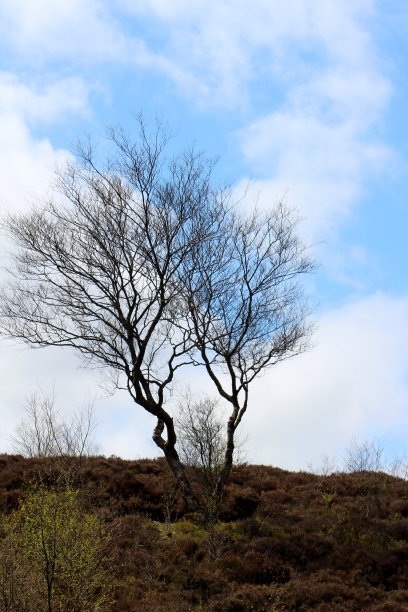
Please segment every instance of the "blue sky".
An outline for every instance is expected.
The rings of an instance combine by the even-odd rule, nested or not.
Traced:
[[[268,372],[254,387],[244,428],[250,460],[297,469],[319,461],[323,455],[340,456],[354,436],[383,439],[391,454],[408,452],[408,355],[407,204],[408,6],[404,0],[288,0],[284,3],[273,0],[142,0],[12,0],[0,0],[0,211],[27,209],[34,194],[45,194],[52,179],[53,168],[68,158],[77,137],[90,132],[96,141],[103,137],[104,126],[119,123],[132,129],[132,112],[143,111],[147,117],[164,116],[175,135],[175,148],[194,142],[212,156],[220,156],[216,177],[233,184],[238,195],[249,180],[262,208],[283,197],[301,212],[303,237],[312,244],[320,268],[308,284],[311,301],[317,304],[314,350]],[[69,411],[86,397],[95,397],[100,424],[98,436],[102,452],[133,457],[157,454],[149,438],[153,423],[123,394],[105,398],[97,384],[102,375],[80,369],[74,355],[53,350],[33,351],[6,343],[0,346],[0,397],[3,414],[3,449],[8,449],[7,436],[22,417],[24,398],[31,390],[55,386],[61,410]]]

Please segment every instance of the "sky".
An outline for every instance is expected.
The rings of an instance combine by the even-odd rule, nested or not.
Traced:
[[[0,0],[0,213],[27,210],[34,199],[49,192],[55,167],[71,159],[74,141],[90,133],[95,141],[103,141],[105,126],[119,124],[132,131],[132,113],[142,111],[146,117],[163,116],[174,135],[174,146],[180,149],[192,143],[218,159],[216,179],[233,185],[238,194],[250,181],[251,191],[265,209],[284,198],[303,218],[300,230],[320,266],[306,286],[314,311],[315,329],[311,351],[272,368],[251,386],[249,408],[241,427],[249,461],[296,470],[319,464],[324,456],[341,457],[353,438],[381,440],[390,455],[408,454],[408,284],[407,272],[408,182],[408,4],[403,0],[251,0],[59,0]],[[0,342],[0,451],[11,451],[9,437],[23,417],[25,398],[34,391],[55,389],[59,409],[66,415],[92,398],[99,423],[96,436],[102,454],[134,458],[158,455],[150,436],[155,422],[122,391],[109,398],[103,390],[104,371],[87,371],[73,353],[59,349],[34,350],[8,341]],[[7,261],[6,240],[2,237],[1,264]]]

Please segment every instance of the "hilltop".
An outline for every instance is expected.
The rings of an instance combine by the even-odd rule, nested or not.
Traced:
[[[112,611],[186,612],[193,609],[225,612],[282,610],[317,611],[367,610],[373,612],[408,611],[408,481],[382,473],[361,473],[320,476],[304,472],[294,473],[268,466],[246,465],[235,468],[227,488],[218,522],[210,525],[204,523],[200,514],[185,514],[181,497],[174,493],[172,478],[163,459],[128,461],[117,458],[92,457],[85,460],[75,476],[81,502],[87,513],[97,514],[109,537],[112,590]],[[39,476],[48,488],[61,482],[59,463],[53,459],[27,459],[20,456],[0,455],[0,509],[4,520],[11,516]]]

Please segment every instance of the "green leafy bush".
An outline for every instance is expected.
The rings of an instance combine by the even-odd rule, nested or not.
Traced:
[[[109,608],[110,597],[111,571],[107,549],[107,537],[103,527],[96,515],[83,511],[77,491],[49,489],[42,484],[31,488],[21,502],[19,508],[10,515],[3,518],[2,526],[3,536],[0,542],[1,576],[3,587],[3,610],[21,609],[21,604],[16,602],[25,601],[23,609],[37,612],[41,610],[78,612],[105,610]],[[14,563],[11,573],[6,562],[13,550]],[[6,591],[10,595],[5,598]]]

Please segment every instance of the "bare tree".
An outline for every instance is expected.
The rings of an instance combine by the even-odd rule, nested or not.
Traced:
[[[26,401],[24,418],[9,438],[14,451],[28,457],[52,457],[52,461],[41,462],[39,466],[39,474],[41,478],[57,477],[65,486],[77,486],[81,478],[86,458],[97,453],[98,448],[94,440],[94,433],[97,423],[95,417],[94,405],[90,402],[70,415],[62,415],[56,406],[55,392],[48,393],[37,392],[30,395]]]
[[[354,437],[346,453],[345,464],[345,468],[347,472],[353,472],[372,471],[374,472],[387,471],[387,463],[384,446],[379,440],[359,440]]]
[[[10,439],[15,451],[29,457],[71,457],[82,458],[96,453],[97,448],[93,439],[93,435],[96,425],[94,407],[92,403],[82,409],[77,411],[70,417],[63,418],[56,407],[55,392],[48,394],[36,392],[27,397],[25,408],[25,417],[17,427]]]
[[[312,463],[308,463],[307,466],[308,471],[313,474],[325,477],[339,472],[339,466],[338,461],[335,457],[324,454],[321,458],[321,463],[317,466],[313,465]]]
[[[189,320],[198,352],[197,363],[203,364],[221,397],[232,405],[228,421],[223,466],[217,482],[216,495],[220,499],[232,467],[236,431],[248,406],[250,383],[267,368],[287,358],[298,354],[307,348],[310,330],[308,323],[308,310],[298,281],[299,277],[312,270],[313,265],[296,233],[297,221],[283,204],[279,204],[269,213],[260,213],[255,210],[249,217],[233,211],[222,219],[220,231],[216,241],[200,242],[194,250],[190,274],[186,275],[189,306]]]
[[[176,423],[178,430],[179,445],[184,463],[196,469],[201,478],[203,487],[207,495],[212,495],[222,466],[226,443],[223,423],[217,412],[219,408],[219,400],[204,394],[194,399],[190,391],[184,397],[179,406]]]
[[[217,485],[220,497],[232,464],[235,432],[248,404],[248,384],[266,367],[304,349],[308,329],[304,321],[306,315],[296,277],[312,268],[296,237],[295,225],[282,205],[270,214],[242,218],[236,211],[229,192],[212,187],[212,162],[191,149],[168,161],[164,156],[168,136],[160,123],[150,135],[139,116],[139,138],[135,144],[120,128],[108,131],[114,155],[103,168],[98,165],[91,146],[79,148],[77,161],[58,173],[57,190],[60,202],[50,198],[29,213],[9,216],[4,225],[17,246],[11,280],[0,301],[0,327],[5,335],[37,347],[56,346],[76,348],[83,358],[116,374],[116,386],[126,388],[136,403],[157,419],[152,438],[162,452],[180,484],[187,507],[194,511],[198,505],[176,448],[176,430],[166,403],[177,369],[188,363],[203,364],[221,396],[232,404],[223,469]],[[229,390],[220,373],[225,372],[231,381]]]
[[[58,173],[57,190],[60,201],[48,200],[27,214],[9,216],[4,224],[17,247],[12,281],[1,298],[1,326],[5,335],[25,341],[35,347],[57,346],[74,348],[93,364],[107,367],[120,375],[116,385],[126,387],[134,400],[157,419],[152,439],[162,451],[180,483],[188,507],[194,509],[197,504],[176,449],[176,435],[172,417],[165,408],[166,394],[179,367],[190,360],[187,353],[192,347],[190,333],[176,325],[179,319],[185,317],[185,305],[180,278],[183,263],[195,243],[211,236],[221,196],[210,189],[212,163],[191,149],[166,162],[164,152],[168,139],[165,129],[159,123],[153,134],[147,134],[143,121],[139,118],[139,139],[136,145],[120,129],[108,131],[115,155],[103,169],[98,166],[91,146],[78,148],[78,161]]]
[[[45,457],[57,454],[57,446],[55,441],[59,434],[60,423],[56,424],[55,412],[54,395],[42,395],[41,398],[37,392],[26,399],[25,410],[25,417],[10,437],[10,441],[14,451],[27,457]]]
[[[194,475],[194,480],[197,484],[199,489],[200,509],[207,523],[211,525],[216,518],[219,502],[217,491],[218,482],[223,466],[227,442],[226,437],[225,419],[222,418],[222,408],[220,398],[206,394],[194,395],[190,390],[182,396],[178,406],[176,423],[180,453],[184,463]],[[243,464],[245,456],[244,440],[240,437],[234,436],[234,465]]]

